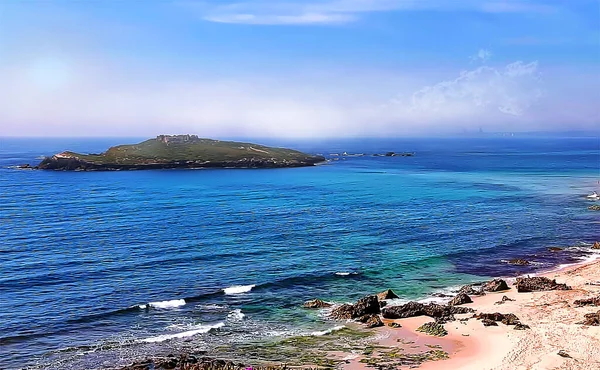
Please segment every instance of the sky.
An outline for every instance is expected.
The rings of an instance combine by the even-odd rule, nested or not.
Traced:
[[[190,133],[206,137],[272,137],[295,138],[358,137],[397,137],[417,135],[451,135],[475,132],[574,131],[600,132],[600,0],[142,0],[0,0],[0,136],[143,136]]]

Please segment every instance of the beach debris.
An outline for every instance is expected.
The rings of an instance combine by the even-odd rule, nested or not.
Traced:
[[[429,335],[440,337],[446,336],[448,333],[446,329],[445,329],[443,325],[436,322],[427,322],[415,330]]]
[[[531,264],[529,261],[522,259],[512,259],[508,261],[508,264],[522,266],[530,265]]]
[[[389,325],[387,326],[394,328],[400,328],[403,326],[400,323],[392,322],[387,324]]]
[[[597,241],[596,240],[592,246],[592,249],[600,249],[600,242]]]
[[[366,315],[373,314],[379,314],[381,311],[377,297],[376,295],[371,295],[362,298],[358,300],[356,304],[344,304],[332,310],[331,317],[335,319],[342,320],[355,319]]]
[[[600,211],[600,205],[592,205],[588,207],[588,210],[596,211]]]
[[[332,306],[332,304],[319,299],[314,299],[304,303],[302,307],[308,309],[316,309],[327,308]]]
[[[584,306],[600,306],[600,296],[596,296],[598,297],[593,297],[584,299],[576,300],[574,301],[574,305],[579,307]]]
[[[560,350],[557,354],[562,357],[567,358],[572,358],[572,356],[571,356],[566,352],[564,350]]]
[[[504,279],[494,279],[482,285],[482,290],[486,292],[496,292],[500,291],[509,290],[510,288]]]
[[[530,329],[530,326],[525,324],[519,323],[518,323],[514,326],[514,330],[523,330]]]
[[[557,247],[550,247],[549,246],[548,251],[553,252],[558,252],[563,251],[563,248]]]
[[[471,298],[465,293],[461,292],[453,298],[447,305],[454,306],[465,304],[473,302]]]
[[[550,279],[546,277],[525,277],[523,278],[517,278],[515,285],[519,293],[528,292],[542,291],[557,290],[570,290],[571,288],[565,284],[561,284],[557,283],[555,279]]]
[[[377,294],[377,298],[381,301],[389,299],[395,299],[400,298],[390,289],[388,289],[384,291]]]
[[[434,303],[425,304],[412,301],[403,305],[387,307],[382,310],[383,317],[389,319],[396,319],[420,316],[428,316],[434,318],[439,323],[443,323],[455,320],[454,314],[462,314],[475,312],[470,308],[436,304]]]
[[[358,318],[357,321],[366,324],[367,329],[368,328],[373,328],[377,327],[384,326],[384,325],[378,314],[369,314]]]
[[[578,323],[583,325],[590,326],[600,326],[600,309],[598,312],[594,313],[587,314],[583,317],[586,319],[582,322]]]
[[[496,305],[504,304],[505,302],[510,301],[515,301],[515,300],[508,297],[509,296],[504,295],[500,301],[495,302]]]

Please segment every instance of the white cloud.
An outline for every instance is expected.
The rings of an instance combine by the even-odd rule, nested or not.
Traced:
[[[479,51],[474,55],[470,57],[471,61],[474,62],[480,62],[484,63],[488,61],[491,58],[492,54],[489,50],[485,49],[479,49]]]
[[[187,7],[198,10],[204,20],[223,23],[257,24],[264,25],[286,25],[335,24],[346,23],[358,20],[364,14],[388,11],[451,10],[464,10],[499,13],[514,12],[547,12],[554,9],[554,6],[546,4],[544,0],[507,0],[501,1],[483,0],[463,0],[459,1],[437,0],[248,0],[240,2],[202,2],[198,3],[190,2],[184,3]]]
[[[516,62],[503,66],[483,65],[436,83],[424,83],[432,75],[408,71],[391,75],[374,74],[364,79],[368,72],[340,74],[322,78],[289,72],[286,77],[266,76],[256,70],[250,76],[233,76],[228,80],[194,75],[188,72],[160,71],[138,66],[116,68],[97,59],[93,68],[89,61],[63,57],[58,60],[54,58],[28,62],[0,63],[0,135],[68,136],[73,135],[137,136],[188,132],[210,137],[244,136],[251,137],[326,137],[400,135],[436,132],[457,132],[457,127],[484,127],[488,130],[521,130],[563,128],[570,122],[575,127],[593,127],[598,121],[598,112],[593,103],[597,96],[593,80],[582,75],[576,79],[572,71],[558,71],[550,74],[562,80],[543,90],[538,62]],[[65,78],[53,79],[49,85],[39,65],[58,67]],[[382,90],[384,84],[398,92],[395,99],[386,98]],[[398,80],[397,88],[389,85],[390,80]]]

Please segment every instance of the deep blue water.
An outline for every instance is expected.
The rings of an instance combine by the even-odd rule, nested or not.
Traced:
[[[404,299],[422,299],[436,291],[493,276],[513,276],[585,258],[586,244],[600,238],[600,213],[589,211],[585,195],[597,189],[600,176],[600,143],[597,138],[480,138],[476,139],[420,139],[311,142],[265,142],[325,155],[333,160],[327,164],[309,168],[265,170],[176,170],[125,172],[58,172],[18,170],[9,166],[39,162],[39,157],[66,150],[100,152],[114,145],[139,139],[0,139],[0,368],[91,368],[123,361],[137,354],[188,346],[205,349],[225,342],[307,333],[333,326],[317,314],[297,308],[305,300],[317,297],[343,302],[390,287]],[[416,151],[415,157],[330,156],[334,153],[383,153],[387,151]],[[501,261],[519,256],[537,262],[531,267],[514,267]],[[240,294],[223,294],[224,287],[255,286]],[[548,246],[570,247],[563,253],[548,253]],[[169,309],[148,302],[171,302]]]

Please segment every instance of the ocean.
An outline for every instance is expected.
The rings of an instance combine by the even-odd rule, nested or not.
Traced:
[[[431,299],[433,293],[446,292],[460,285],[493,277],[514,277],[596,257],[589,247],[600,235],[600,212],[589,211],[586,195],[600,188],[600,143],[598,138],[481,137],[477,138],[298,141],[262,140],[267,145],[280,145],[328,157],[327,164],[304,168],[256,170],[169,170],[102,172],[58,172],[15,169],[16,165],[39,162],[42,157],[63,151],[102,152],[112,145],[136,142],[141,139],[108,138],[104,139],[0,138],[0,368],[89,369],[128,364],[132,358],[185,348],[210,349],[219,345],[322,332],[340,325],[315,312],[299,308],[304,301],[315,298],[344,303],[389,288],[400,296],[400,301]],[[372,156],[390,151],[416,153],[411,157]],[[519,257],[533,262],[528,266],[513,266],[506,261]],[[548,252],[549,247],[566,248],[561,252]]]

